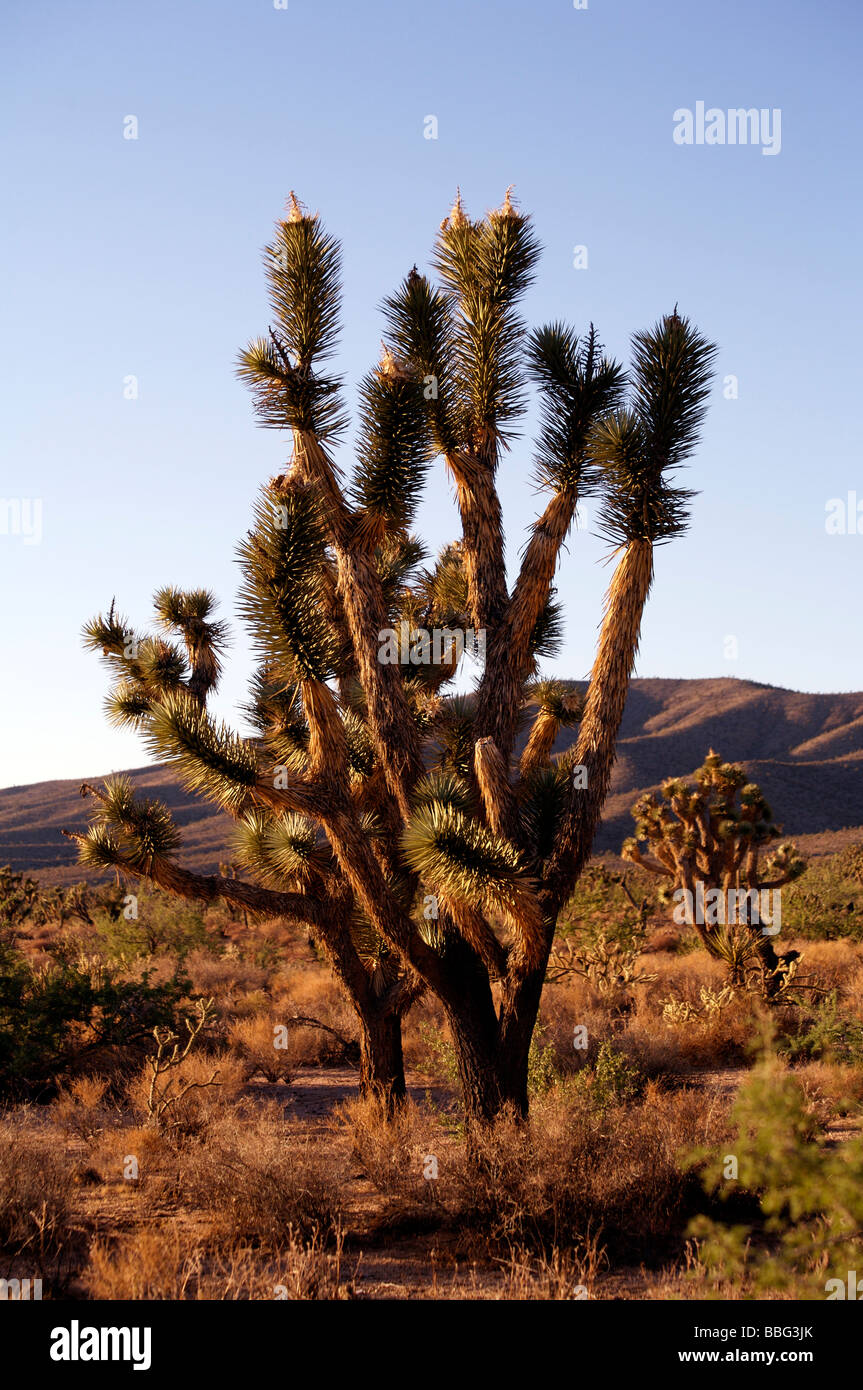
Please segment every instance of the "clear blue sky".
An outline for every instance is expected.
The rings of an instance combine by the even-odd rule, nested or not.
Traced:
[[[526,309],[533,322],[561,315],[583,329],[594,319],[609,349],[624,356],[629,335],[678,303],[720,346],[719,375],[702,446],[686,481],[699,490],[690,536],[660,552],[637,674],[668,677],[737,676],[804,690],[860,690],[863,534],[827,535],[825,504],[863,486],[859,440],[852,419],[860,384],[860,9],[858,0],[723,0],[593,0],[581,11],[568,0],[365,0],[293,0],[281,11],[269,0],[84,0],[68,5],[6,0],[2,18],[5,326],[0,338],[3,441],[0,498],[42,501],[42,541],[0,533],[4,674],[0,691],[0,785],[99,773],[147,761],[138,739],[103,722],[104,669],[80,647],[80,624],[116,596],[121,610],[142,626],[154,587],[169,582],[214,588],[232,617],[238,576],[233,547],[248,525],[255,488],[285,459],[286,441],[255,426],[249,397],[233,376],[236,351],[269,321],[259,254],[291,187],[344,242],[345,283],[342,367],[350,390],[379,353],[379,301],[416,261],[422,267],[458,183],[471,213],[499,204],[507,184],[532,214],[546,251]],[[582,678],[590,667],[603,587],[602,544],[579,532],[559,576],[568,629],[557,672]],[[781,153],[768,157],[759,146],[675,144],[673,112],[701,101],[708,107],[781,109]],[[526,437],[505,460],[501,481],[512,558],[539,503],[530,489],[531,446]],[[429,483],[421,527],[435,547],[457,533],[450,491],[441,466]],[[248,647],[234,622],[236,639],[218,710],[233,719],[249,673]],[[723,399],[722,377],[738,377],[738,400]],[[573,269],[574,246],[588,246],[588,270]],[[122,138],[126,116],[138,117],[139,139]],[[124,400],[124,378],[138,377],[139,399]],[[437,116],[438,139],[424,139],[426,116]],[[726,658],[726,637],[737,637],[738,659]]]

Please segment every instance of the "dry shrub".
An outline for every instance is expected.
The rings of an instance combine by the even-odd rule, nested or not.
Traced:
[[[343,1235],[340,1228],[335,1231],[332,1253],[326,1249],[323,1237],[316,1231],[308,1242],[303,1242],[295,1238],[292,1231],[288,1244],[281,1253],[280,1267],[276,1272],[275,1297],[292,1301],[327,1300],[340,1300],[353,1298],[355,1294],[353,1282],[344,1282],[342,1278]]]
[[[430,994],[426,994],[421,1001],[410,1010],[403,1022],[403,1055],[406,1068],[414,1069],[424,1075],[435,1075],[437,1070],[430,1055],[428,1039],[428,1029],[433,1029],[438,1036],[448,1038],[450,1034],[444,1011],[440,1001]]]
[[[176,1227],[147,1226],[120,1240],[97,1239],[92,1245],[84,1280],[91,1297],[98,1300],[208,1300],[231,1301],[258,1300],[335,1300],[353,1297],[353,1285],[343,1279],[342,1235],[338,1231],[332,1252],[317,1233],[307,1242],[290,1230],[276,1258],[267,1260],[244,1244],[214,1249],[205,1241],[183,1238]]]
[[[182,1182],[188,1200],[212,1215],[214,1233],[221,1245],[245,1242],[278,1251],[294,1236],[309,1238],[317,1232],[326,1237],[338,1224],[340,1209],[340,1187],[312,1154],[311,1139],[288,1144],[283,1122],[265,1114],[246,1127],[238,1128],[235,1120],[227,1117],[211,1130],[206,1147],[199,1147],[182,1156]]]
[[[162,1124],[158,1125],[179,1144],[201,1140],[211,1126],[237,1098],[245,1079],[245,1069],[240,1061],[225,1051],[211,1056],[191,1053],[175,1068],[157,1080],[157,1093],[161,1094],[167,1085],[178,1099],[165,1113]],[[148,1115],[148,1101],[153,1073],[149,1060],[128,1087],[127,1097],[134,1114],[146,1119]]]
[[[853,970],[847,975],[843,984],[842,993],[843,1002],[852,1014],[863,1020],[863,963],[860,963],[858,951],[858,962]]]
[[[863,1072],[857,1067],[826,1061],[814,1061],[794,1068],[794,1075],[802,1087],[808,1102],[815,1107],[826,1125],[835,1114],[845,1115],[857,1109],[863,1100]]]
[[[699,1187],[680,1161],[682,1151],[715,1138],[723,1129],[718,1107],[707,1097],[692,1091],[665,1093],[649,1082],[640,1103],[596,1109],[587,1088],[564,1082],[534,1102],[529,1126],[508,1115],[475,1137],[473,1161],[464,1161],[457,1173],[458,1210],[461,1221],[485,1233],[496,1245],[546,1248],[576,1245],[592,1233],[614,1254],[631,1260],[637,1252],[647,1253],[681,1229]]]
[[[642,953],[646,955],[665,953],[675,954],[679,951],[681,943],[680,932],[674,928],[666,926],[658,926],[645,941]]]
[[[72,1224],[72,1173],[49,1148],[47,1142],[26,1134],[16,1126],[4,1122],[0,1128],[0,1251],[10,1260],[26,1258],[34,1276],[60,1272],[60,1255],[71,1254],[78,1240]]]
[[[554,1046],[558,1070],[566,1074],[578,1071],[585,1063],[594,1061],[602,1043],[620,1036],[620,1028],[616,1027],[607,1008],[597,1007],[592,991],[586,982],[577,978],[571,981],[546,986],[543,992],[540,1022],[537,1034]],[[574,1047],[575,1028],[586,1028],[588,1044],[586,1049]]]
[[[284,977],[275,982],[273,1002],[269,1007],[273,1023],[289,1024],[289,1019],[304,1018],[316,1021],[324,1027],[289,1025],[291,1066],[323,1066],[340,1064],[358,1059],[357,1024],[356,1017],[335,981],[317,965],[309,968],[292,972],[289,980]]]
[[[596,1237],[588,1233],[577,1247],[565,1250],[555,1246],[548,1253],[541,1251],[537,1253],[523,1246],[512,1250],[504,1267],[504,1282],[500,1294],[501,1298],[523,1301],[579,1301],[593,1297],[600,1271],[608,1262],[605,1253]]]
[[[242,1068],[243,1079],[247,1082],[262,1074],[266,1080],[272,1083],[282,1081],[289,1084],[293,1076],[292,1061],[296,1028],[289,1028],[287,1037],[288,1048],[276,1047],[278,1022],[266,1015],[236,1020],[230,1025],[228,1032],[231,1052]]]
[[[110,1145],[105,1146],[108,1153],[124,1157],[128,1154],[134,1155],[138,1160],[139,1169],[145,1174],[148,1169],[155,1171],[168,1164],[173,1164],[176,1156],[173,1147],[164,1133],[153,1127],[146,1125],[125,1128],[118,1134],[111,1137]]]
[[[757,1003],[749,996],[740,993],[718,1012],[684,1022],[675,1023],[659,1015],[639,1014],[629,1021],[627,1030],[620,1043],[622,1049],[637,1057],[645,1073],[655,1076],[663,1074],[685,1074],[696,1068],[740,1066],[749,1058],[752,1038],[757,1031],[756,1018]],[[701,1007],[700,994],[689,989],[671,996],[697,1008]],[[716,990],[716,982],[706,986]]]
[[[142,1191],[155,1200],[161,1195],[177,1190],[177,1149],[170,1136],[150,1126],[143,1125],[110,1130],[99,1137],[90,1155],[105,1183],[118,1184],[128,1191]],[[131,1158],[135,1160],[136,1168],[130,1164]],[[131,1176],[137,1170],[137,1177]]]
[[[83,1277],[91,1297],[100,1300],[179,1300],[190,1297],[190,1287],[196,1283],[200,1273],[201,1251],[184,1251],[177,1227],[162,1229],[152,1226],[145,1226],[119,1240],[96,1239],[91,1246],[89,1264]]]
[[[339,1113],[352,1140],[353,1157],[378,1192],[411,1200],[436,1201],[446,1192],[452,1164],[453,1143],[443,1129],[440,1117],[409,1099],[388,1119],[380,1102],[374,1097],[361,1097],[342,1104]],[[437,1170],[437,1178],[425,1176]]]
[[[214,998],[222,1012],[231,1011],[240,998],[265,989],[268,982],[268,972],[263,968],[243,960],[235,950],[229,947],[225,954],[218,957],[201,948],[190,953],[186,962],[186,971],[191,981],[192,993]]]
[[[67,1086],[59,1091],[52,1108],[53,1115],[59,1125],[66,1133],[90,1143],[105,1128],[111,1115],[103,1102],[110,1083],[106,1078],[94,1076],[81,1076],[69,1082]]]

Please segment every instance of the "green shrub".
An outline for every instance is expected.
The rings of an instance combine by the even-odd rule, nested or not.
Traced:
[[[49,966],[34,967],[24,954],[8,943],[0,944],[0,1094],[26,1094],[54,1088],[56,1081],[86,1062],[90,1071],[117,1051],[132,1053],[137,1063],[154,1026],[175,1026],[188,982],[178,978],[161,985],[151,985],[147,973],[141,980],[124,980],[114,968],[80,954],[74,960],[60,948]]]
[[[780,1051],[793,1060],[820,1060],[863,1065],[863,1022],[842,1012],[837,991],[833,990],[806,1019],[803,1026],[798,1032],[787,1035],[777,1044]]]
[[[719,1200],[736,1202],[739,1216],[743,1198],[756,1205],[756,1214],[745,1224],[730,1224],[703,1215],[690,1224],[690,1234],[698,1240],[698,1263],[721,1295],[730,1284],[741,1297],[779,1291],[814,1299],[827,1297],[827,1280],[834,1276],[844,1281],[849,1270],[862,1268],[863,1244],[863,1141],[858,1139],[832,1151],[817,1143],[812,1113],[799,1083],[774,1056],[765,1058],[741,1089],[732,1112],[733,1136],[721,1154],[692,1156],[701,1167],[705,1190]],[[737,1177],[729,1176],[732,1158],[736,1161]]]
[[[641,1076],[637,1067],[633,1065],[607,1041],[602,1041],[594,1064],[579,1071],[571,1083],[576,1090],[581,1092],[590,1100],[591,1108],[602,1114],[615,1105],[626,1104],[637,1096],[641,1088]]]
[[[124,911],[115,916],[106,911],[97,912],[94,919],[101,949],[110,961],[123,961],[156,955],[170,955],[182,963],[191,951],[201,948],[212,950],[214,943],[199,909],[157,890],[151,892],[139,891],[135,896],[136,917],[127,918]]]
[[[783,928],[789,932],[808,939],[834,939],[843,938],[859,941],[863,940],[863,843],[848,847],[839,853],[811,861],[804,879],[783,889]]]
[[[529,1051],[527,1087],[529,1097],[543,1094],[559,1081],[561,1076],[556,1049],[552,1043],[541,1045],[538,1029],[532,1038]]]
[[[643,942],[645,925],[649,916],[657,911],[659,905],[658,890],[654,876],[634,868],[620,873],[601,863],[589,863],[582,873],[574,892],[558,923],[558,934],[564,938],[576,932],[581,945],[589,945],[601,935],[625,948],[639,949]]]
[[[536,1032],[531,1040],[528,1058],[528,1074],[527,1083],[529,1096],[542,1094],[560,1078],[556,1049],[552,1043],[542,1045]],[[457,1060],[453,1044],[428,1022],[423,1022],[418,1029],[431,1054],[433,1070],[450,1086],[457,1088],[459,1081]]]

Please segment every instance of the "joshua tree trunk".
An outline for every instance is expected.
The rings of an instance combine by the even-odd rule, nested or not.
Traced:
[[[477,1024],[475,1018],[469,1015],[456,1016],[450,1015],[463,1106],[469,1129],[473,1130],[479,1125],[491,1122],[497,1117],[505,1101],[500,1085],[499,1060],[495,1039],[489,1037]]]
[[[360,1093],[365,1097],[373,1097],[380,1101],[387,1114],[392,1114],[406,1096],[402,1041],[402,1018],[390,1009],[378,1012],[367,1008],[361,1011],[357,1008],[357,1015],[360,1027]]]
[[[538,1015],[547,964],[547,958],[541,966],[531,971],[512,989],[505,991],[501,1007],[500,1017],[501,1087],[505,1099],[519,1115],[526,1116],[528,1109],[528,1079],[530,1047]]]

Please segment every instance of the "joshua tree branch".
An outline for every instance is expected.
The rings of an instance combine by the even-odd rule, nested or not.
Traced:
[[[284,893],[246,883],[238,879],[199,875],[183,868],[170,859],[155,856],[145,867],[139,867],[118,850],[113,866],[122,873],[136,878],[149,878],[160,887],[180,897],[201,902],[212,902],[220,899],[237,904],[256,916],[266,918],[284,916],[317,928],[326,918],[326,909],[323,903],[303,893]],[[87,837],[81,833],[62,830],[62,835],[82,845]]]
[[[534,522],[517,581],[503,620],[487,641],[486,668],[478,695],[477,725],[479,734],[492,736],[504,755],[509,758],[516,732],[521,690],[531,664],[530,639],[549,598],[560,552],[575,516],[578,497],[576,490],[563,490],[552,497],[541,517]]]
[[[588,857],[608,789],[615,759],[617,739],[638,647],[641,618],[653,578],[653,547],[649,539],[629,541],[616,567],[606,599],[596,658],[593,666],[578,738],[570,761],[587,769],[587,787],[576,790],[570,783],[569,806],[558,831],[551,862],[547,897],[559,913]]]

